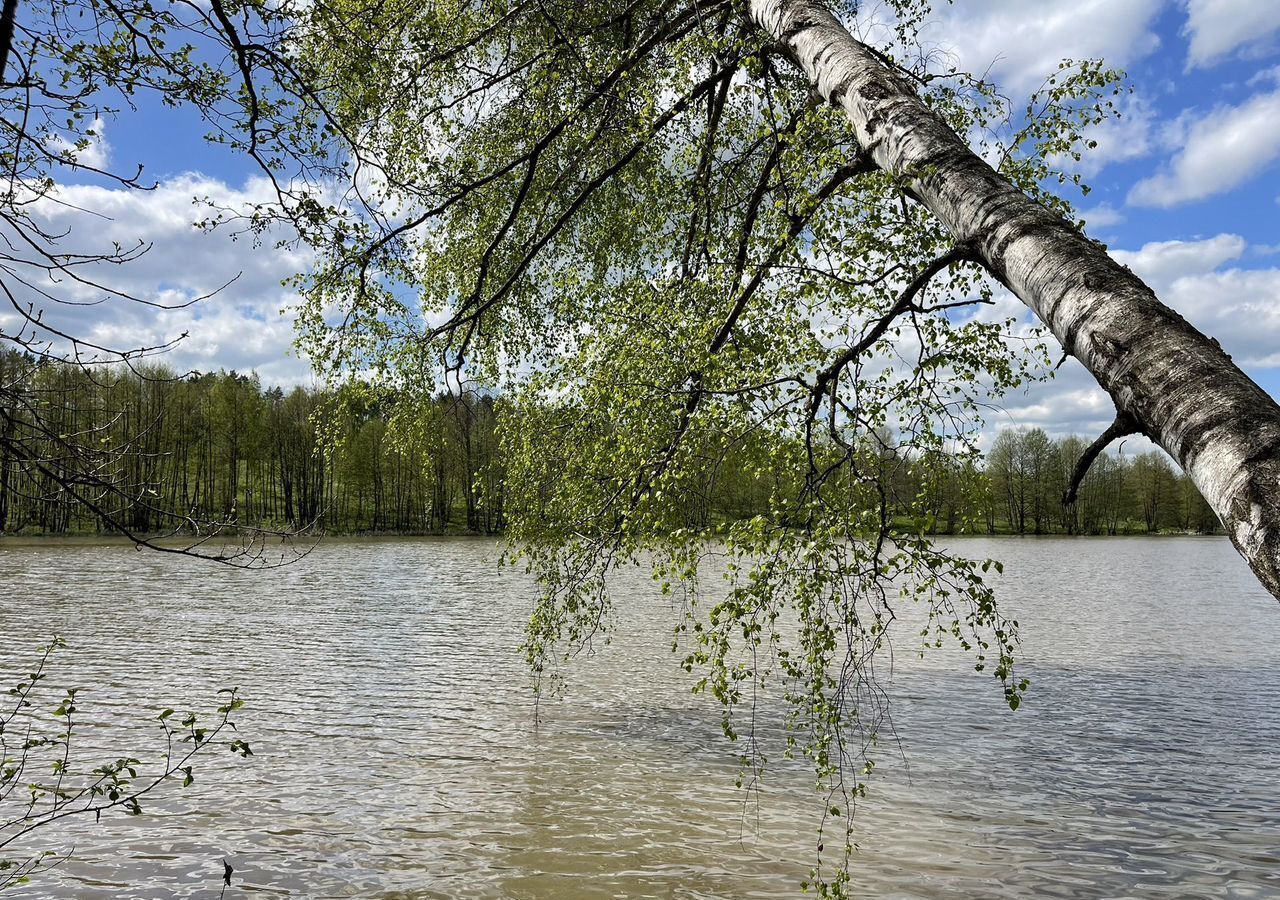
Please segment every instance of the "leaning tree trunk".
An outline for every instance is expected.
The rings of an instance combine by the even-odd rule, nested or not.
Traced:
[[[1063,218],[1030,199],[979,158],[955,132],[923,103],[912,86],[848,32],[823,4],[814,0],[749,0],[753,20],[786,49],[824,99],[845,112],[859,142],[883,170],[903,176],[914,196],[937,216],[959,242],[970,244],[990,271],[1037,314],[1070,354],[1078,358],[1115,402],[1119,418],[1129,417],[1183,466],[1222,521],[1230,538],[1265,587],[1280,599],[1280,406],[1244,374],[1218,344],[1156,298],[1154,291]]]

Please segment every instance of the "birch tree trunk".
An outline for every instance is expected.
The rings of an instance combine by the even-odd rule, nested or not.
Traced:
[[[1280,406],[1236,366],[1213,338],[1205,336],[1157,298],[1152,290],[1064,219],[1028,198],[978,157],[956,133],[921,101],[913,87],[858,40],[817,0],[749,0],[753,21],[783,46],[823,98],[845,112],[859,142],[882,169],[905,177],[913,195],[937,216],[958,241],[972,244],[988,269],[1037,314],[1071,355],[1077,357],[1114,401],[1119,414],[1126,415],[1183,466],[1218,515],[1236,547],[1265,587],[1280,599]]]

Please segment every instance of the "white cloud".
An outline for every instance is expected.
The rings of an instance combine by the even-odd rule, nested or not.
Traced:
[[[277,249],[269,236],[256,248],[249,237],[235,238],[230,231],[203,232],[192,224],[208,215],[208,209],[193,202],[208,197],[222,207],[237,209],[275,196],[263,179],[251,179],[240,189],[198,174],[182,174],[148,191],[77,185],[60,187],[54,200],[42,201],[37,211],[50,231],[67,233],[59,242],[62,251],[92,253],[109,251],[113,241],[127,249],[141,242],[151,248],[133,261],[117,266],[99,265],[80,273],[119,292],[171,306],[188,302],[232,282],[213,296],[182,308],[161,309],[113,296],[87,307],[43,302],[45,321],[84,340],[115,349],[160,345],[186,332],[188,336],[160,360],[181,371],[218,369],[258,370],[266,383],[296,384],[309,380],[309,365],[289,354],[293,338],[292,318],[280,311],[296,302],[296,296],[281,284],[282,279],[307,268],[312,258],[305,252]],[[55,287],[57,297],[83,303],[102,300],[104,291],[64,280]],[[13,334],[17,315],[0,315],[0,328]]]
[[[1068,171],[1078,171],[1087,178],[1093,178],[1107,165],[1145,157],[1153,151],[1154,143],[1152,135],[1155,115],[1151,106],[1142,95],[1134,94],[1121,103],[1118,117],[1107,119],[1098,125],[1085,129],[1084,138],[1095,142],[1096,146],[1086,151],[1081,161],[1063,166]]]
[[[1053,380],[1047,383],[1033,385],[1023,392],[1005,397],[1000,415],[989,418],[989,425],[996,429],[1013,426],[1041,427],[1055,437],[1070,434],[1087,434],[1102,430],[1115,416],[1115,406],[1078,361],[1071,360],[1057,371]]]
[[[1093,207],[1079,211],[1079,215],[1085,222],[1091,233],[1097,230],[1119,224],[1125,221],[1125,215],[1106,202]]]
[[[1102,58],[1109,65],[1124,68],[1152,53],[1160,43],[1153,26],[1163,0],[1134,0],[1122,3],[1105,0],[1041,0],[1032,7],[1023,0],[957,0],[952,4],[935,4],[933,18],[922,28],[921,41],[927,50],[940,52],[948,64],[975,75],[987,75],[1012,101],[1015,110],[1020,110],[1032,93],[1045,86],[1046,79],[1057,72],[1060,60]],[[1119,100],[1121,116],[1088,129],[1084,137],[1097,143],[1079,163],[1063,157],[1052,161],[1056,167],[1092,178],[1109,164],[1142,157],[1153,151],[1154,110],[1144,96],[1128,94]],[[999,154],[991,147],[986,160],[996,165]]]
[[[1172,285],[1164,292],[1163,299],[1183,313],[1206,333],[1215,336],[1239,364],[1245,367],[1280,367],[1280,269],[1250,270],[1233,268],[1226,271],[1187,276]]]
[[[1136,251],[1113,253],[1116,259],[1130,267],[1154,289],[1161,300],[1181,313],[1196,327],[1217,339],[1237,363],[1245,367],[1267,368],[1280,366],[1280,268],[1247,269],[1236,266],[1223,267],[1244,256],[1248,244],[1238,235],[1224,234],[1203,240],[1150,243]]]
[[[1279,65],[1260,71],[1248,79],[1247,84],[1250,87],[1267,84],[1274,84],[1280,86],[1280,64]]]
[[[1280,26],[1280,4],[1273,0],[1185,0],[1187,19],[1182,30],[1189,40],[1187,68],[1211,66],[1238,51],[1255,52],[1266,50]]]
[[[1151,154],[1156,148],[1156,117],[1152,106],[1143,95],[1133,94],[1118,100],[1117,115],[1084,129],[1077,144],[1083,154],[1081,160],[1076,161],[1064,155],[1055,155],[1048,160],[1058,170],[1071,173],[1079,172],[1086,180],[1091,180],[1108,165],[1141,158]],[[1086,141],[1093,141],[1094,147],[1085,150]]]
[[[1240,235],[1221,234],[1204,240],[1152,242],[1135,251],[1113,251],[1113,256],[1145,280],[1165,303],[1175,309],[1203,332],[1219,340],[1224,350],[1246,369],[1280,367],[1280,268],[1245,269],[1235,264],[1253,250]],[[999,414],[988,417],[991,430],[1011,426],[1037,426],[1056,436],[1070,434],[1093,435],[1101,432],[1115,415],[1113,403],[1077,361],[1069,358],[1059,369],[1055,378],[1004,398]]]
[[[82,147],[58,134],[51,134],[44,142],[52,152],[66,155],[81,165],[98,170],[105,170],[110,159],[110,147],[105,136],[105,121],[99,116],[88,127],[85,132],[86,144]]]
[[[1206,198],[1235,188],[1259,173],[1280,157],[1280,91],[1255,95],[1240,106],[1220,108],[1198,117],[1186,113],[1173,128],[1174,136],[1181,132],[1184,137],[1184,146],[1164,170],[1137,183],[1129,193],[1128,202],[1140,206],[1170,207]]]
[[[989,71],[1015,99],[1031,94],[1056,68],[1057,62],[1064,58],[1104,58],[1109,64],[1125,67],[1151,53],[1160,45],[1153,26],[1163,0],[1042,0],[1032,5],[1023,0],[957,0],[954,4],[935,6],[933,19],[921,37],[955,55],[962,69],[977,74]]]
[[[1226,262],[1238,259],[1244,254],[1247,243],[1241,236],[1230,234],[1221,234],[1211,238],[1193,241],[1174,240],[1148,243],[1137,251],[1116,250],[1112,255],[1115,259],[1130,268],[1159,291],[1158,286],[1168,286],[1183,277],[1214,271]]]

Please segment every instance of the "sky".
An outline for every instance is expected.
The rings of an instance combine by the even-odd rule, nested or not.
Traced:
[[[1090,233],[1151,285],[1160,298],[1218,341],[1270,393],[1280,397],[1280,18],[1280,0],[957,0],[949,5],[938,2],[923,37],[971,72],[987,72],[1012,99],[1035,91],[1062,58],[1098,57],[1126,71],[1134,90],[1122,99],[1121,118],[1098,128],[1098,147],[1080,167],[1094,191],[1080,202]],[[150,253],[112,273],[113,283],[137,295],[182,300],[226,286],[209,300],[169,312],[123,302],[102,303],[77,313],[80,334],[102,343],[127,347],[189,334],[167,358],[176,369],[257,371],[265,384],[310,383],[310,367],[292,352],[293,328],[286,311],[295,298],[280,282],[307,266],[308,257],[225,232],[205,233],[192,225],[205,214],[194,201],[205,196],[231,208],[267,196],[266,185],[247,161],[201,141],[205,129],[192,112],[143,108],[102,124],[103,139],[88,151],[118,171],[141,163],[155,190],[136,191],[91,184],[68,184],[52,224],[69,229],[68,243],[86,239],[151,244]],[[1055,435],[1098,433],[1115,414],[1109,400],[1073,359],[1050,381],[1006,398],[994,425],[1040,426]],[[1026,311],[1010,296],[1001,302],[1015,315]]]

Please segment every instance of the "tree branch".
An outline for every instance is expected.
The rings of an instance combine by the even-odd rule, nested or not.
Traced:
[[[1079,488],[1093,462],[1109,444],[1117,438],[1141,432],[1141,426],[1132,416],[1124,412],[1118,412],[1116,418],[1108,427],[1083,453],[1075,466],[1067,489],[1063,496],[1062,503],[1065,507],[1076,503]]]

